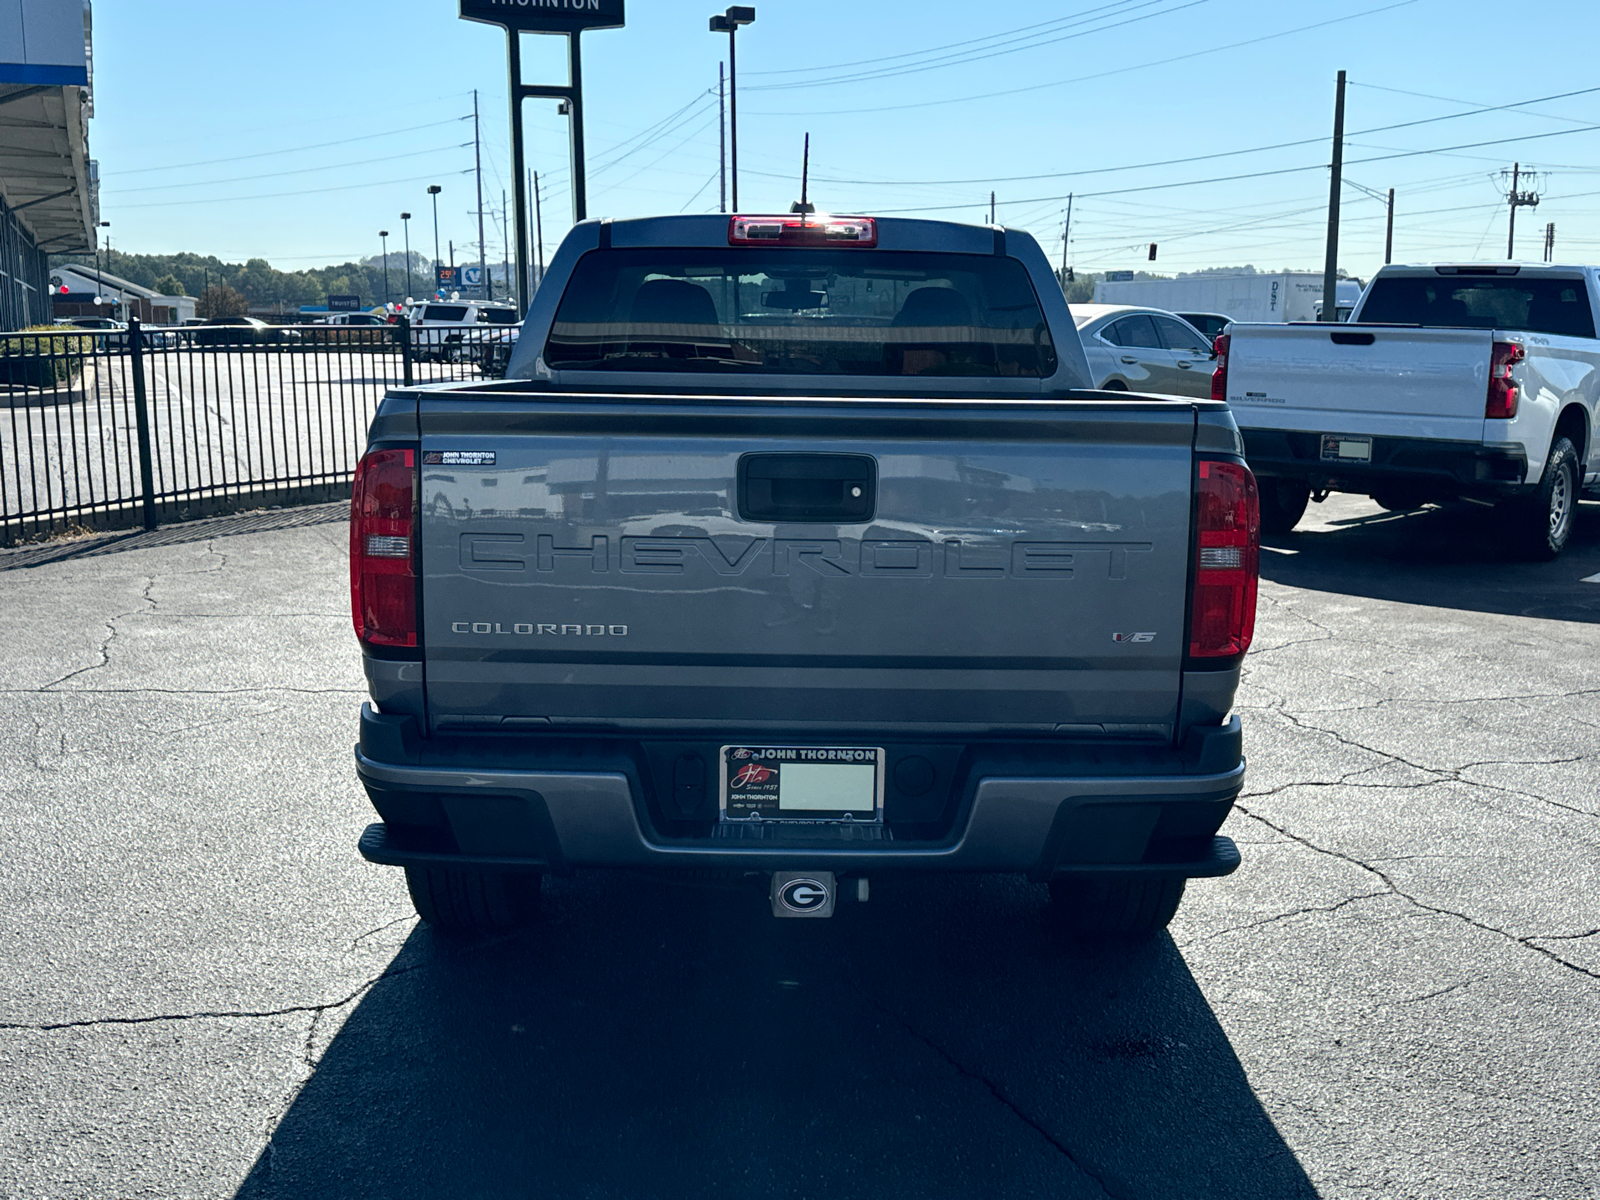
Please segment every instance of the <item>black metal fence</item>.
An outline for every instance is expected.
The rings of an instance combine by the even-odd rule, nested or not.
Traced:
[[[126,328],[89,329],[67,326],[0,335],[0,544],[11,544],[63,529],[139,526],[238,509],[331,498],[346,494],[377,404],[389,386],[481,378],[503,373],[515,328],[416,328],[407,325],[274,327],[253,323],[175,328],[141,327],[135,320]]]

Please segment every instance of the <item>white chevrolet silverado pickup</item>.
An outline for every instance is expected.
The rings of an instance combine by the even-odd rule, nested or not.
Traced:
[[[1286,534],[1303,515],[1308,499],[1336,491],[1366,494],[1391,511],[1459,499],[1495,505],[1512,550],[1527,557],[1552,559],[1566,546],[1580,492],[1600,482],[1600,461],[1593,453],[1593,432],[1600,403],[1600,340],[1596,339],[1600,276],[1593,267],[1506,263],[1382,267],[1346,324],[1235,324],[1217,338],[1213,397],[1228,400],[1245,440],[1247,460],[1259,478],[1263,532]]]

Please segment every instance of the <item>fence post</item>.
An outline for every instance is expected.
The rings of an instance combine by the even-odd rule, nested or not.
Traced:
[[[146,530],[155,528],[155,486],[153,474],[153,461],[145,377],[141,324],[137,315],[131,315],[127,333],[133,377],[133,389],[142,496],[143,525]]]
[[[401,349],[403,369],[403,385],[409,387],[413,385],[413,359],[410,324],[407,314],[401,313],[396,321]]]

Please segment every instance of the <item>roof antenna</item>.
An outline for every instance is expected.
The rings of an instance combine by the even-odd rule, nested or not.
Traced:
[[[809,155],[809,132],[805,136],[803,155],[802,178],[802,186],[800,200],[791,204],[790,212],[803,215],[815,212],[815,206],[807,201]]]

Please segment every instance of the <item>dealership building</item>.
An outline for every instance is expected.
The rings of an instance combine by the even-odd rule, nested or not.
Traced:
[[[89,0],[0,0],[0,330],[12,330],[52,320],[48,255],[93,252],[98,224],[98,172],[88,150],[88,122],[93,113],[92,90],[91,15]]]

